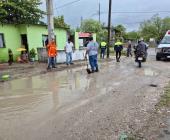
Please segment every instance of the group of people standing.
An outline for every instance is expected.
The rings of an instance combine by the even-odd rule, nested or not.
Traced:
[[[52,38],[50,42],[46,44],[48,55],[48,63],[47,70],[51,69],[52,68],[56,68],[57,58],[58,53],[57,48],[57,46],[55,42],[55,39]],[[67,41],[65,46],[66,60],[66,64],[68,65],[73,64],[72,59],[72,54],[74,50],[74,46],[72,42],[71,43],[71,39],[67,39],[69,40]]]
[[[89,61],[91,68],[91,73],[98,72],[99,70],[97,61],[98,49],[99,46],[97,42],[93,41],[93,39],[91,36],[89,39],[89,42],[86,49],[86,53],[85,58],[87,58],[87,53],[89,57]],[[144,59],[146,59],[147,51],[147,47],[148,47],[145,42],[144,42],[142,38],[138,41],[138,43],[135,47],[134,45],[135,61],[137,58],[138,54],[142,52],[143,53],[145,54]],[[119,62],[120,62],[120,58],[122,53],[123,47],[123,43],[119,40],[117,40],[114,45],[114,50],[116,54],[116,61]],[[100,58],[103,59],[104,59],[106,48],[107,50],[107,43],[103,41],[100,44]],[[132,56],[130,57],[134,56],[132,54],[132,44],[130,40],[128,41],[127,50],[127,57]]]
[[[97,72],[99,71],[98,64],[98,60],[97,55],[98,57],[98,50],[100,46],[100,58],[103,59],[104,59],[106,50],[107,48],[107,43],[104,41],[101,42],[100,45],[95,41],[94,41],[92,36],[91,38],[90,36],[89,41],[87,44],[85,58],[86,60],[88,55],[91,68],[91,73]],[[56,59],[58,54],[57,47],[56,43],[54,38],[52,38],[46,45],[48,56],[48,63],[47,70],[51,69],[52,68],[56,68]],[[73,42],[72,43],[70,38],[69,38],[65,45],[66,61],[66,65],[70,65],[73,64],[72,59],[72,53],[74,52],[75,48]],[[119,40],[117,40],[114,45],[114,50],[116,54],[116,61],[120,63],[120,59],[123,48],[123,43]],[[134,47],[135,51],[135,55],[138,56],[136,55],[142,51],[146,54],[147,54],[147,48],[146,44],[143,40],[139,40],[138,45]],[[132,45],[131,41],[128,41],[127,50],[127,57],[131,56],[132,58]],[[12,50],[9,49],[8,51],[9,57],[9,62],[8,60],[9,65],[11,65],[13,61],[13,55]]]

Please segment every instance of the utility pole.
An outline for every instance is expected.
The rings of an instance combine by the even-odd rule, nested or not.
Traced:
[[[82,15],[81,17],[81,23],[80,27],[82,27],[83,19]]]
[[[101,20],[100,19],[101,10],[100,9],[101,9],[100,6],[100,0],[99,2],[99,24]]]
[[[111,32],[111,12],[112,4],[112,0],[109,0],[109,6],[108,19],[108,39],[107,52],[107,58],[109,58],[110,49],[109,51],[110,44]]]
[[[46,0],[46,4],[47,18],[48,32],[48,38],[49,42],[52,38],[56,37],[54,35],[54,22],[53,7],[53,0]]]

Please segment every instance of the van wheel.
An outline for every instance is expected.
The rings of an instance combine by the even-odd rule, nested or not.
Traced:
[[[157,53],[156,56],[156,61],[160,61],[161,60],[160,56],[159,58]]]
[[[156,60],[159,61],[160,61],[160,57],[156,56]]]

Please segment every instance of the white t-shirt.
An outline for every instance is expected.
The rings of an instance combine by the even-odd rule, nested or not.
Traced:
[[[67,53],[74,51],[73,50],[73,44],[74,43],[70,42],[71,43],[67,42],[65,48]]]

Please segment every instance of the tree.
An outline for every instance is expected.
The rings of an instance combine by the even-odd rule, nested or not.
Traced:
[[[107,41],[106,40],[107,34],[107,30],[103,28],[102,24],[99,24],[101,23],[97,21],[92,19],[86,19],[88,20],[84,20],[82,23],[81,27],[80,28],[82,32],[96,33],[97,35],[97,41],[100,42],[103,40]]]
[[[124,36],[125,39],[128,40],[135,40],[139,39],[139,33],[135,31],[130,31],[132,32],[127,32]]]
[[[54,17],[54,25],[55,27],[66,28],[70,28],[70,26],[69,25],[65,23],[64,18],[64,16],[57,16],[59,17]]]
[[[101,25],[98,21],[92,19],[89,19],[85,20],[82,22],[81,29],[83,32],[96,33],[100,32],[102,30],[102,26]]]
[[[145,40],[149,40],[151,38],[155,38],[156,40],[160,40],[164,35],[169,28],[170,30],[170,18],[168,17],[167,17],[163,19],[161,19],[158,15],[154,15],[151,19],[143,22],[140,26],[140,31],[142,38],[143,36]]]
[[[162,31],[161,36],[163,37],[167,30],[170,30],[170,17],[167,17],[163,19],[163,21],[162,25],[163,23],[162,27]]]
[[[4,0],[0,2],[0,22],[3,23],[23,24],[38,24],[43,16],[43,14],[45,14],[46,13],[42,11],[37,7],[41,4],[40,0]]]
[[[113,28],[115,32],[116,37],[123,37],[124,33],[125,35],[126,28],[122,25],[117,25],[117,26]]]

